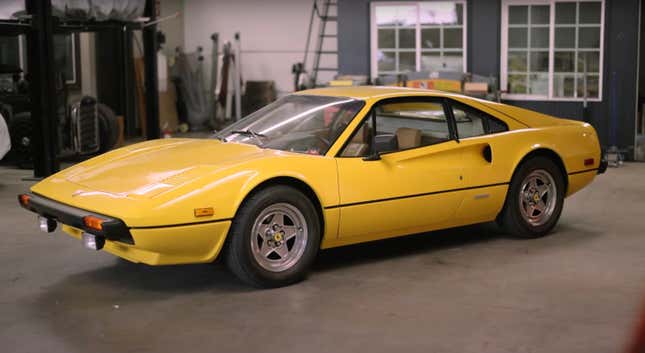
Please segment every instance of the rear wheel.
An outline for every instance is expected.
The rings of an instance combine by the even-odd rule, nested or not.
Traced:
[[[534,157],[522,163],[514,176],[508,191],[504,208],[501,218],[502,227],[512,235],[519,238],[535,238],[548,234],[556,224],[561,214],[565,194],[564,185],[564,176],[557,165],[550,159],[543,157]]]
[[[224,255],[227,265],[232,272],[242,280],[252,285],[260,287],[277,287],[291,284],[303,279],[316,256],[320,240],[320,223],[315,208],[309,199],[298,190],[288,186],[274,186],[259,191],[244,202],[233,222]]]

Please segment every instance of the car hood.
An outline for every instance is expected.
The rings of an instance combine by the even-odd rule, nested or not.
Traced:
[[[228,166],[264,156],[266,151],[254,145],[234,143],[223,143],[217,140],[191,139],[167,139],[150,141],[129,146],[103,155],[65,170],[64,176],[65,180],[80,186],[88,191],[108,193],[114,196],[137,198],[150,198],[196,179],[216,172]]]

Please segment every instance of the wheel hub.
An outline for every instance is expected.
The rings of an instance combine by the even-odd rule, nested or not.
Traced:
[[[251,247],[254,258],[260,266],[269,271],[278,272],[286,270],[293,266],[300,258],[303,254],[306,246],[307,240],[306,221],[303,214],[296,208],[290,204],[282,203],[278,203],[268,207],[259,214],[254,223],[251,236]]]
[[[552,176],[548,171],[540,169],[532,172],[525,178],[521,185],[519,197],[520,199],[520,212],[524,220],[528,223],[534,226],[539,226],[548,222],[553,214],[557,203],[557,194],[556,185]]]

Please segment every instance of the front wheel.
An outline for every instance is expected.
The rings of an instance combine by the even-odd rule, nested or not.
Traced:
[[[232,272],[242,280],[252,285],[260,287],[277,287],[292,284],[304,278],[317,253],[320,242],[320,222],[315,208],[310,200],[297,189],[287,186],[274,186],[259,191],[244,202],[233,221],[224,255],[227,265]]]
[[[548,158],[542,157],[535,157],[524,162],[515,174],[510,185],[501,219],[502,227],[512,235],[519,238],[535,238],[548,234],[556,224],[562,211],[565,192],[564,176],[556,164]]]

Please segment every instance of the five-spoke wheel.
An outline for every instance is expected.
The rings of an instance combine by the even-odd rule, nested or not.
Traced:
[[[523,238],[532,238],[545,235],[554,227],[558,220],[562,209],[565,192],[564,176],[560,169],[550,158],[539,156],[524,161],[517,169],[510,184],[504,208],[500,216],[501,223],[507,232],[515,236]]]
[[[228,267],[243,281],[259,287],[276,287],[291,284],[304,278],[319,249],[321,234],[321,223],[312,201],[298,189],[284,185],[279,185],[261,189],[253,194],[242,204],[231,226],[224,254]]]

